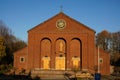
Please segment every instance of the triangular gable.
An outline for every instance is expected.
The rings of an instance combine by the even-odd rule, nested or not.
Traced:
[[[29,30],[27,31],[29,32],[35,29],[40,26],[41,26],[54,18],[60,15],[62,16],[66,16],[64,17],[68,18],[73,21],[77,23],[78,24],[82,25],[83,26],[87,29],[94,32],[95,34],[95,30],[94,30],[83,24],[78,21],[77,21],[74,19],[68,16],[62,12],[59,13],[51,18],[41,23]]]

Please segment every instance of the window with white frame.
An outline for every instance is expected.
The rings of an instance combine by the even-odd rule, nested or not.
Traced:
[[[25,58],[24,57],[20,57],[20,61],[21,63],[25,62]]]
[[[100,58],[99,61],[102,65],[103,62],[103,58]]]

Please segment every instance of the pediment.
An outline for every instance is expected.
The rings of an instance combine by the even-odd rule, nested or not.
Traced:
[[[60,13],[51,18],[44,22],[39,24],[39,25],[36,26],[29,30],[28,33],[30,32],[31,34],[31,32],[34,33],[78,33],[79,31],[79,33],[94,32],[94,33],[96,32],[92,29],[79,22],[68,16],[62,12],[60,12]]]

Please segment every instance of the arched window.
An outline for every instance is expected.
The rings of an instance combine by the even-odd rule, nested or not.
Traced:
[[[50,39],[46,38],[42,40],[41,43],[41,57],[48,56],[49,57],[51,53],[51,43]]]
[[[47,38],[43,38],[45,39],[42,39],[41,44],[41,59],[42,69],[50,69],[50,64],[51,50],[51,40]]]
[[[61,39],[57,39],[56,42],[56,54],[65,54],[66,52],[66,43],[64,39],[60,38]]]
[[[80,39],[76,38],[75,38],[71,40],[70,45],[70,57],[72,60],[71,64],[72,63],[71,65],[73,66],[74,69],[74,67],[77,68],[81,69],[82,65],[82,44]]]
[[[60,38],[56,40],[56,50],[55,63],[55,69],[58,70],[65,70],[66,64],[65,66],[66,62],[66,53],[65,55],[66,51],[66,41],[62,38]]]

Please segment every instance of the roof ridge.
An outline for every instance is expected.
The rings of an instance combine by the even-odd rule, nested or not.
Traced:
[[[28,32],[40,25],[43,25],[41,24],[45,23],[55,17],[60,14],[64,14],[65,15],[63,12],[59,12],[59,13],[50,18],[49,18],[41,23],[39,24],[27,31]]]

